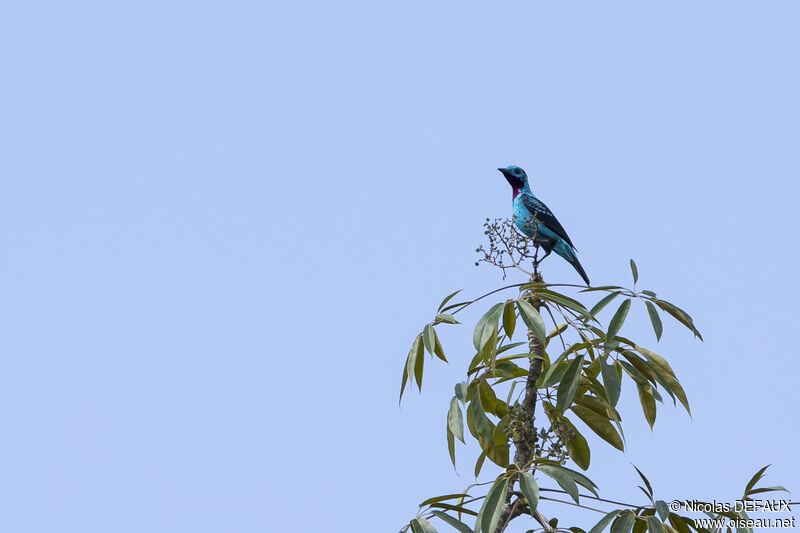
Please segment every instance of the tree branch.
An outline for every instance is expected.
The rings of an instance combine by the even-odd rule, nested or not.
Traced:
[[[514,463],[522,471],[527,470],[533,458],[537,435],[535,425],[535,411],[537,396],[537,388],[536,383],[542,371],[543,359],[543,346],[530,329],[528,335],[530,359],[530,365],[525,387],[525,395],[518,413],[518,419],[522,422],[513,435],[513,441],[515,446]],[[513,487],[509,487],[506,502],[498,523],[495,533],[502,533],[513,518],[525,513],[530,514],[530,510],[518,500],[512,506],[511,501]],[[523,297],[539,311],[544,303],[539,299],[534,297],[533,293],[529,291]],[[531,280],[532,283],[544,283],[540,273],[535,272]]]

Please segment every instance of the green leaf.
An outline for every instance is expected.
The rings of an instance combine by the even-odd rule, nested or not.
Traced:
[[[693,332],[700,340],[704,340],[694,325],[691,316],[683,310],[672,304],[663,300],[655,300],[656,305],[669,314]]]
[[[544,345],[546,341],[546,331],[544,322],[538,311],[528,302],[524,299],[518,299],[516,302],[517,308],[521,317],[529,329],[533,332],[534,336]]]
[[[453,505],[442,502],[438,502],[431,504],[431,508],[440,508],[452,511],[459,513],[459,517],[462,514],[466,514],[472,516],[477,516],[478,513],[467,508],[463,507],[459,505]]]
[[[579,503],[579,493],[577,485],[573,479],[568,473],[564,472],[565,468],[551,464],[542,464],[537,467],[537,470],[555,480],[557,483],[567,494],[571,496],[576,503]]]
[[[635,469],[645,484],[647,488],[646,492],[651,501],[653,500],[653,493],[654,493],[651,485],[649,481],[643,473],[634,465],[632,465]]]
[[[633,512],[629,511],[623,511],[620,515],[614,522],[611,527],[611,533],[628,533],[631,529],[633,525],[636,520],[636,516]]]
[[[458,493],[456,494],[450,494],[433,497],[425,500],[419,504],[420,509],[421,508],[432,503],[434,503],[448,500],[460,498],[468,495],[468,493]]]
[[[558,387],[557,396],[557,402],[556,407],[563,414],[572,403],[580,383],[581,370],[583,363],[583,354],[573,360],[564,375]]]
[[[763,487],[754,489],[749,492],[750,496],[751,495],[768,492],[778,491],[789,492],[787,489],[781,486],[772,486],[770,487]]]
[[[669,517],[670,513],[667,503],[662,500],[657,500],[655,503],[655,507],[658,514],[662,521],[666,521]]]
[[[460,408],[457,397],[453,397],[451,401],[448,413],[448,427],[452,432],[456,438],[465,443],[463,432],[463,415]]]
[[[568,452],[569,456],[575,463],[579,467],[583,470],[587,470],[589,466],[591,458],[590,449],[585,438],[572,423],[569,419],[561,416],[561,420],[570,428],[572,437],[564,442]]]
[[[479,513],[476,523],[484,533],[494,533],[501,515],[510,478],[502,477],[497,480],[490,490]]]
[[[656,297],[656,293],[652,291],[648,290],[642,290],[641,292],[644,294],[654,298]]]
[[[631,305],[631,299],[627,298],[618,308],[610,323],[606,336],[607,343],[608,342],[612,341],[619,331],[625,320]]]
[[[424,328],[422,333],[424,348],[429,354],[434,355],[435,341],[435,332],[433,327],[431,324],[427,324]]]
[[[480,394],[473,393],[471,402],[468,408],[468,413],[473,423],[476,435],[481,444],[482,449],[485,449],[493,443],[493,428],[491,423],[486,415],[481,402]]]
[[[589,312],[593,316],[595,316],[620,294],[618,290],[607,295],[598,302]]]
[[[422,380],[423,378],[424,356],[424,349],[423,345],[421,341],[421,334],[416,342],[418,349],[416,354],[415,361],[414,374],[418,389],[421,393]]]
[[[655,533],[665,533],[663,528],[662,523],[659,519],[653,516],[648,516],[647,521],[648,527],[650,532]]]
[[[650,301],[646,301],[645,303],[653,329],[658,340],[660,340],[661,336],[663,332],[663,325],[656,308]]]
[[[438,533],[436,529],[423,517],[419,517],[412,520],[411,525],[412,531],[415,533]]]
[[[630,266],[633,278],[634,286],[638,281],[638,269],[634,260],[630,258]]]
[[[606,285],[608,286],[603,286],[591,287],[584,289],[578,292],[594,292],[599,291],[620,290],[624,290],[624,287],[618,286]]]
[[[605,515],[588,533],[599,533],[604,530],[613,519],[622,511],[614,510]]]
[[[502,323],[503,321],[503,327],[508,339],[511,339],[515,329],[516,321],[516,313],[513,300],[510,300],[505,303],[503,310]]]
[[[519,477],[520,489],[528,503],[532,515],[532,513],[537,509],[539,498],[539,489],[534,477],[530,472],[522,472]]]
[[[441,311],[450,300],[462,290],[458,290],[445,297],[444,299],[441,303],[437,309],[437,312],[441,312]]]
[[[675,514],[670,514],[669,521],[674,528],[680,533],[690,533],[690,530],[688,524],[694,524],[693,519],[679,516]]]
[[[656,417],[656,410],[655,399],[653,395],[652,385],[639,383],[637,381],[637,388],[644,415],[651,429],[653,428]]]
[[[562,354],[559,358],[548,366],[546,371],[541,375],[537,381],[537,388],[546,388],[554,385],[555,383],[560,382],[569,367],[569,362],[565,360],[566,354]]]
[[[473,533],[473,529],[462,522],[444,512],[435,510],[431,512],[439,518],[445,522],[449,525],[456,529],[461,533]]]
[[[407,358],[406,362],[404,366],[402,378],[401,389],[399,397],[399,404],[402,400],[402,398],[406,384],[408,381],[408,358],[410,355]]]
[[[493,330],[497,329],[498,323],[504,304],[498,303],[490,308],[478,321],[473,333],[473,343],[475,348],[479,353],[483,350],[486,344],[491,338]]]
[[[493,414],[501,418],[507,415],[508,410],[507,406],[503,401],[498,399],[491,385],[485,380],[480,380],[478,383],[478,390],[481,397],[481,402],[485,411]]]
[[[584,305],[578,301],[563,294],[546,289],[540,289],[536,291],[536,296],[564,307],[571,309],[585,318],[590,320],[592,317]]]
[[[679,383],[674,372],[668,362],[662,357],[656,353],[634,344],[634,348],[646,358],[651,365],[661,376],[666,383],[667,388],[672,391],[682,404],[691,416],[691,412],[687,397],[682,387]]]
[[[455,395],[462,403],[466,402],[467,391],[468,387],[466,382],[460,382],[455,385]]]
[[[434,320],[434,324],[441,323],[456,324],[460,324],[453,315],[445,313],[438,313]]]
[[[441,359],[442,361],[447,362],[443,349],[439,340],[438,335],[434,328],[434,351],[435,355]]]
[[[453,433],[448,426],[446,431],[447,435],[448,452],[452,463],[455,469],[456,468],[455,445],[455,438]]]
[[[486,452],[482,452],[479,456],[479,457],[476,461],[476,463],[474,471],[474,476],[476,479],[479,475],[482,468],[482,466],[486,458]]]
[[[747,484],[744,491],[744,496],[747,496],[752,488],[754,487],[763,476],[765,472],[771,465],[768,464],[757,471],[752,477]]]
[[[573,405],[571,408],[582,421],[600,437],[613,446],[621,451],[624,451],[624,445],[622,439],[613,426],[609,419],[591,410],[579,405]]]
[[[493,432],[492,444],[486,449],[486,456],[493,462],[505,469],[509,464],[509,445],[504,431],[509,419],[505,418],[498,423]]]
[[[620,395],[621,385],[621,380],[616,368],[610,364],[603,364],[601,368],[605,390],[609,401],[612,406],[616,406]]]

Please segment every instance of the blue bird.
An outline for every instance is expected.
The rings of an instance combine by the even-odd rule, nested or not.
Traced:
[[[509,166],[505,168],[498,168],[512,187],[513,193],[513,202],[512,206],[513,220],[517,228],[526,236],[533,239],[535,245],[544,248],[545,254],[537,263],[554,251],[574,267],[588,286],[590,282],[583,268],[577,258],[574,246],[565,230],[547,206],[534,196],[530,188],[528,178],[524,170],[516,166]]]

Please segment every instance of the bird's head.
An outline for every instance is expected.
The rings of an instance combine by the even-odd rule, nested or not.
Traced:
[[[503,168],[497,168],[503,175],[512,187],[514,195],[514,197],[522,190],[528,188],[528,179],[524,169],[514,165]]]

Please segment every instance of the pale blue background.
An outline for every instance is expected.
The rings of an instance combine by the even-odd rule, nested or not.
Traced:
[[[460,478],[448,464],[444,428],[446,405],[472,354],[470,326],[441,331],[451,364],[428,363],[422,397],[414,390],[398,409],[400,374],[408,346],[445,294],[462,287],[472,296],[500,282],[494,269],[473,266],[483,218],[509,215],[511,194],[496,167],[515,163],[529,170],[535,190],[565,225],[594,284],[629,282],[628,257],[638,259],[642,284],[691,311],[706,343],[670,323],[659,346],[637,305],[623,334],[643,338],[671,360],[693,404],[694,416],[665,405],[651,434],[629,384],[622,409],[630,450],[623,455],[594,438],[592,476],[606,496],[641,502],[631,461],[648,474],[659,497],[735,498],[757,467],[773,462],[767,481],[800,490],[797,454],[797,214],[800,129],[800,4],[794,2],[522,2],[4,2],[0,7],[0,281],[0,530],[11,532],[189,532],[396,531],[414,515],[418,501],[469,484],[475,448],[458,447]],[[543,270],[549,281],[579,282],[571,267],[553,255]],[[534,526],[521,518],[513,531]]]

